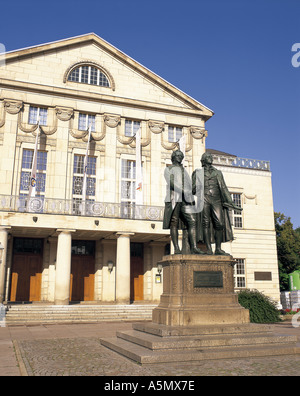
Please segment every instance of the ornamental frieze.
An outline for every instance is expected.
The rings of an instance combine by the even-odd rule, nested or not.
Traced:
[[[55,111],[57,118],[62,121],[69,121],[73,115],[74,113],[74,112],[73,108],[62,107],[56,106]]]
[[[4,106],[4,103],[3,100],[0,108],[0,128],[4,126],[6,117],[6,114]]]
[[[120,115],[108,114],[106,113],[102,116],[104,117],[104,121],[107,126],[111,128],[114,128],[118,126],[121,120],[121,116]]]
[[[69,124],[69,132],[72,137],[76,139],[82,139],[84,143],[88,141],[88,130],[80,130],[74,127],[74,118],[76,123],[78,121],[77,116],[76,114],[75,117],[70,117]],[[106,134],[106,125],[103,121],[103,119],[101,116],[101,123],[98,124],[96,121],[96,126],[97,128],[97,124],[100,129],[100,131],[96,130],[97,131],[91,131],[91,140],[98,141],[99,141],[103,140]]]
[[[148,124],[150,131],[156,134],[157,134],[161,133],[164,129],[164,122],[158,121],[150,120],[149,119]]]
[[[7,113],[8,112],[10,114],[18,114],[23,107],[23,102],[21,101],[8,99],[4,99],[4,107]]]
[[[207,130],[205,130],[205,127],[191,126],[190,127],[190,132],[193,138],[196,139],[204,139],[202,138],[207,137]]]
[[[24,108],[21,109],[23,110],[18,113],[18,126],[20,130],[26,133],[33,133],[35,136],[34,132],[38,130],[38,125],[36,124],[29,124],[28,122],[24,122],[23,120],[24,112]],[[44,126],[40,125],[40,129],[46,136],[53,135],[57,130],[57,117],[52,117],[54,120],[53,125],[49,126]]]

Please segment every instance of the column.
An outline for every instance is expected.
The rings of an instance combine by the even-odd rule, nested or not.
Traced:
[[[57,249],[56,266],[55,289],[55,304],[60,305],[68,305],[70,298],[70,285],[71,263],[71,257],[72,237],[71,233],[77,230],[62,229],[58,229],[57,232],[59,232],[58,239]]]
[[[104,302],[109,302],[113,303],[116,299],[116,240],[102,240],[101,243],[103,249],[102,262],[102,281],[101,300]],[[114,264],[112,271],[108,271],[108,262],[113,262]]]
[[[162,149],[161,144],[161,134],[152,133],[150,128],[151,138],[151,148],[150,153],[151,159],[150,168],[151,166],[150,175],[150,199],[146,202],[154,206],[161,206],[164,201],[165,197],[165,187],[162,191],[161,185],[166,185],[166,182],[164,178],[164,173],[165,167],[162,163],[161,154]]]
[[[7,250],[8,232],[11,227],[4,226],[0,226],[0,241],[3,247],[4,247],[2,255],[2,259],[0,261],[0,303],[3,303],[5,295],[5,282],[6,264]]]
[[[157,265],[163,258],[165,251],[166,242],[156,242],[152,241],[149,245],[152,251],[151,254],[151,264],[152,286],[151,284],[152,290],[152,294],[151,298],[152,302],[158,302],[160,301],[160,297],[163,292],[163,283],[162,281],[163,275],[161,272],[161,283],[156,283],[156,274],[158,274],[158,270]]]
[[[134,235],[134,233],[126,233],[118,232],[117,247],[116,270],[116,302],[120,304],[126,304],[130,303],[130,236]]]
[[[118,172],[116,165],[117,158],[116,153],[117,141],[116,137],[118,133],[118,131],[120,120],[120,115],[104,114],[105,132],[105,141],[106,143],[104,163],[105,165],[105,172],[103,185],[104,187],[104,192],[103,196],[104,202],[116,202],[116,193],[117,181],[119,180],[119,176]],[[112,179],[114,181],[112,184]]]

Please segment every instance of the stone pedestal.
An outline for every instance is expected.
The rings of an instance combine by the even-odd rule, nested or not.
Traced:
[[[288,335],[274,336],[269,327],[264,325],[249,323],[249,311],[239,305],[237,296],[234,292],[233,275],[233,260],[232,256],[186,255],[172,255],[163,257],[163,292],[159,306],[153,310],[153,322],[134,324],[132,330],[117,333],[117,337],[101,339],[101,344],[141,364],[202,361],[208,359],[222,359],[258,356],[288,355],[300,353],[300,347],[297,343],[297,337]]]
[[[168,255],[159,263],[163,265],[163,293],[158,307],[153,310],[153,315],[152,319],[153,323],[162,324],[169,326],[188,326],[218,324],[238,324],[249,323],[249,311],[245,309],[238,304],[238,297],[234,292],[233,266],[234,262],[232,256],[186,255]]]

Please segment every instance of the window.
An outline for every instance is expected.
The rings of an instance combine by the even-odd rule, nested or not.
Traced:
[[[234,287],[237,288],[244,288],[246,287],[245,270],[245,260],[243,259],[236,259],[236,263],[234,266]]]
[[[47,108],[42,108],[38,107],[30,106],[29,111],[29,116],[28,123],[31,124],[37,124],[39,120],[40,125],[46,126],[47,124]]]
[[[85,65],[76,68],[72,70],[68,77],[68,81],[83,83],[87,84],[100,86],[105,87],[110,87],[109,81],[105,74],[97,68],[93,66]]]
[[[178,141],[182,136],[182,129],[181,127],[169,126],[168,129],[168,142],[178,142]]]
[[[42,254],[43,248],[43,239],[23,238],[14,238],[14,242],[13,249],[14,253],[27,253]]]
[[[234,210],[233,211],[233,224],[235,228],[243,228],[243,225],[242,212],[241,212]],[[242,207],[241,200],[241,194],[237,193],[232,193],[234,194],[231,194],[232,199],[236,206]]]
[[[132,160],[126,160],[122,159],[121,168],[121,217],[126,218],[133,218],[135,210],[136,188],[136,162]]]
[[[73,178],[73,211],[76,215],[81,213],[82,196],[83,194],[82,187],[83,189],[84,167],[84,163],[85,155],[74,155]],[[88,156],[87,165],[86,195],[86,200],[88,204],[94,201],[95,194],[96,190],[96,157]]]
[[[122,162],[121,175],[121,201],[125,200],[131,202],[135,200],[135,187],[136,169],[136,165],[135,161],[131,160],[124,160],[123,158]]]
[[[22,164],[20,183],[20,197],[24,197],[21,201],[20,208],[25,210],[26,206],[26,197],[28,196],[32,165],[34,150],[23,149]],[[38,197],[42,200],[44,199],[46,182],[47,155],[47,152],[43,151],[37,151],[37,164],[36,187],[36,197]]]
[[[72,246],[71,250],[72,254],[79,255],[90,255],[94,256],[95,254],[95,241],[88,241],[76,240],[72,240]]]
[[[82,131],[87,131],[90,125],[91,125],[91,131],[94,132],[95,132],[95,119],[96,119],[95,115],[91,115],[80,113],[79,114],[78,129]]]
[[[135,135],[140,128],[140,123],[139,121],[125,120],[125,136],[130,137],[136,136]]]

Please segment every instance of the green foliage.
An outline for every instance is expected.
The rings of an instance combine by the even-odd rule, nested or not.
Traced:
[[[279,269],[280,287],[281,291],[288,290],[289,286],[288,281],[288,274],[289,274],[298,269],[300,269],[300,227],[294,230],[291,221],[290,217],[286,217],[284,214],[275,212],[275,226],[277,243],[278,263]]]
[[[276,303],[274,302],[268,297],[264,295],[260,292],[256,290],[243,290],[238,293],[238,301],[240,305],[249,310],[250,318],[250,322],[255,323],[273,323],[281,321],[280,315],[280,311],[276,307]]]

